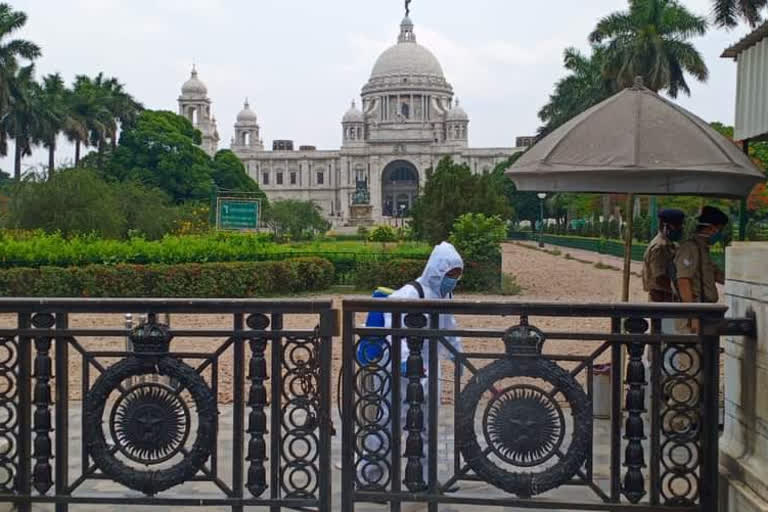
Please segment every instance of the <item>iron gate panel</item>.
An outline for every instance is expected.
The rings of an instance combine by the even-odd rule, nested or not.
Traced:
[[[717,510],[719,329],[726,308],[714,305],[577,305],[378,300],[344,300],[343,378],[342,511],[351,512],[356,502],[387,502],[394,511],[404,502],[426,502],[431,512],[441,503],[567,510]],[[440,460],[438,452],[439,418],[440,414],[438,351],[451,355],[451,395],[455,406],[447,435],[453,437],[447,460]],[[605,360],[611,363],[611,419],[601,423],[593,415],[595,365]],[[476,315],[499,319],[499,328],[438,330],[440,314]],[[592,318],[605,329],[587,332],[563,329],[558,332],[537,328],[531,318]],[[661,334],[662,319],[699,318],[703,334]],[[391,314],[390,328],[367,328],[357,322],[371,310]],[[472,351],[456,349],[448,338],[483,339]],[[550,347],[563,347],[562,343],[591,344],[584,354],[563,353]],[[478,495],[461,488],[469,485],[486,485]]]
[[[17,313],[17,326],[0,329],[0,434],[9,446],[0,456],[0,501],[13,501],[21,512],[30,510],[32,503],[55,503],[57,512],[66,511],[69,504],[91,503],[202,506],[226,505],[240,511],[246,506],[330,511],[330,365],[335,316],[328,301],[201,300],[116,300],[18,299],[0,301],[0,311]],[[108,328],[69,328],[68,323],[71,313],[118,313],[147,312],[147,320],[134,329]],[[175,329],[159,320],[161,312],[197,315],[216,314],[229,316],[231,328]],[[69,356],[80,358],[81,430],[70,429],[70,416],[78,407],[70,401]],[[231,429],[221,430],[219,396],[222,379],[232,379]],[[132,349],[95,349],[89,347],[89,337],[129,337]],[[134,497],[98,494],[94,481],[108,481],[141,494]],[[70,437],[80,437],[80,471],[69,475]],[[284,319],[293,315],[309,315],[314,329],[284,329]],[[188,350],[184,345],[198,338],[208,343],[203,351]],[[223,464],[223,449],[231,456],[231,464]],[[184,488],[192,483],[204,490]],[[173,491],[187,489],[181,497]]]

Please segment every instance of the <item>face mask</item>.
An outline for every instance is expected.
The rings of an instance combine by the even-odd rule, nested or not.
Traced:
[[[714,245],[719,242],[720,242],[724,239],[724,235],[721,230],[709,236],[708,241],[709,245]]]
[[[458,279],[452,278],[446,276],[441,283],[440,292],[442,297],[446,297],[453,292],[458,282]]]
[[[681,240],[683,236],[683,230],[679,229],[671,229],[667,231],[667,236],[669,240],[673,242],[677,242]]]

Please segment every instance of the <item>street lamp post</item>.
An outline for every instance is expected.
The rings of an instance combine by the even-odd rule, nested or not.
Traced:
[[[538,193],[537,195],[540,200],[540,220],[539,245],[540,249],[544,247],[543,235],[544,231],[544,201],[546,198],[546,193]]]

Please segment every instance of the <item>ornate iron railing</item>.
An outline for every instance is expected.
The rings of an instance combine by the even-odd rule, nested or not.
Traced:
[[[238,512],[247,506],[329,511],[330,507],[330,417],[331,341],[336,328],[330,301],[194,300],[132,300],[2,299],[0,305],[4,325],[0,325],[0,445],[0,502],[14,502],[20,512],[30,511],[33,504],[55,503],[57,512],[64,512],[70,504],[139,504],[165,506],[229,506]],[[100,315],[130,312],[147,313],[148,321],[131,330],[99,327],[70,327],[69,320],[79,313]],[[219,315],[226,327],[207,325],[201,329],[173,329],[159,321],[160,314]],[[219,405],[220,384],[226,380],[232,387],[231,406]],[[286,319],[299,314],[311,328],[284,329]],[[79,380],[82,405],[70,400],[71,382]],[[115,342],[99,349],[89,342],[96,338],[113,337]],[[79,358],[79,375],[69,374],[69,359]],[[190,350],[190,342],[205,340],[203,350]],[[129,335],[133,351],[124,350],[124,337]],[[220,419],[226,407],[227,421]]]
[[[351,512],[356,502],[386,502],[394,512],[405,502],[426,502],[431,512],[441,503],[561,510],[712,511],[717,509],[719,336],[722,329],[743,329],[723,321],[724,307],[716,305],[588,305],[460,302],[448,301],[345,300],[343,306],[343,373],[342,511]],[[593,415],[593,379],[598,363],[611,363],[609,419],[601,421]],[[485,317],[495,328],[439,330],[441,315]],[[675,319],[697,319],[701,334],[669,334],[668,322]],[[361,314],[374,311],[392,314],[388,328],[364,328]],[[440,382],[450,380],[452,414],[440,404]],[[565,327],[569,318],[587,322],[589,329]],[[453,362],[439,363],[438,353],[445,350]],[[462,336],[466,351],[454,344],[454,336]],[[441,364],[452,367],[440,377]]]

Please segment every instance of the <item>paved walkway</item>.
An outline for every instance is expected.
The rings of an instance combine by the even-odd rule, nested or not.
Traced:
[[[440,479],[445,482],[453,473],[453,407],[441,407],[440,442]],[[608,490],[609,454],[607,441],[610,437],[607,421],[596,420],[594,437],[596,458],[594,466],[596,479],[601,488]],[[232,408],[226,405],[221,411],[219,426],[219,475],[226,482],[231,480],[231,452]],[[70,482],[83,473],[80,455],[82,445],[80,403],[73,402],[70,416]],[[341,425],[336,416],[334,423],[338,434],[332,439],[332,457],[333,510],[340,510],[341,472],[338,468],[341,454]],[[84,483],[78,491],[77,495],[93,495],[127,497],[139,495],[107,480],[91,480]],[[177,487],[167,492],[166,496],[192,498],[221,497],[211,483],[196,482]],[[73,505],[69,510],[88,512],[158,512],[164,508],[144,506]],[[583,487],[563,487],[545,497],[569,502],[595,500],[595,494]],[[481,497],[509,497],[502,492],[486,484],[478,482],[462,482],[459,495]],[[441,505],[441,512],[474,511],[488,510],[488,507],[473,507],[461,505]],[[387,506],[360,503],[354,509],[359,512],[386,511]],[[227,507],[199,507],[193,508],[179,507],[171,510],[183,510],[207,512],[232,510]],[[417,504],[404,504],[402,510],[406,512],[426,510],[425,506]],[[33,512],[54,511],[53,505],[36,505]],[[264,507],[246,507],[248,511],[268,510]],[[514,509],[494,508],[508,512]],[[562,448],[567,450],[567,441]],[[5,510],[0,503],[0,511]]]

